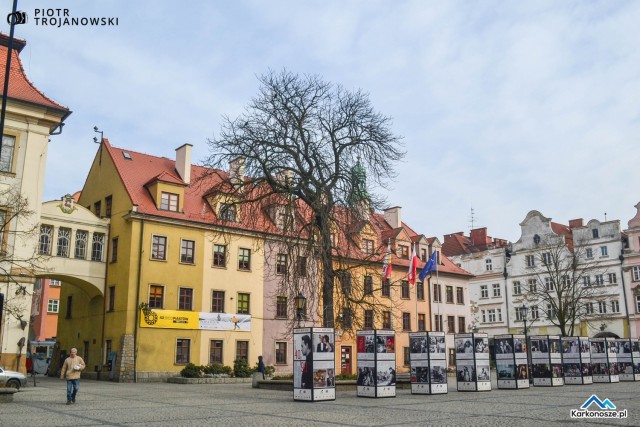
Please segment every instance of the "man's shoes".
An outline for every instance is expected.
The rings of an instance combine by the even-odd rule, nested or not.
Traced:
[[[72,402],[73,401],[67,401],[66,405],[70,405]]]
[[[72,403],[75,403],[76,401],[76,399],[74,398],[72,398]]]

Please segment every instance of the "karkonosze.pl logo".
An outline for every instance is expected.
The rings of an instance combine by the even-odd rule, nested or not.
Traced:
[[[55,9],[51,8],[45,9],[35,8],[33,15],[35,25],[40,26],[60,27],[65,26],[118,26],[118,17],[79,17],[71,16],[68,9],[57,8]],[[16,25],[28,23],[28,14],[24,11],[17,11],[7,15],[7,23]]]
[[[571,409],[571,418],[616,418],[620,419],[627,418],[628,412],[626,409],[622,410],[616,410],[616,406],[607,398],[601,400],[597,395],[593,394],[581,405],[580,409]],[[589,409],[592,405],[596,405],[596,410],[591,410]]]

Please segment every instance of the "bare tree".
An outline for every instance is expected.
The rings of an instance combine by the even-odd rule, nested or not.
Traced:
[[[359,90],[351,91],[325,81],[314,75],[298,75],[284,70],[278,73],[271,71],[259,77],[261,85],[258,95],[251,100],[243,113],[233,119],[225,117],[219,137],[209,141],[211,154],[205,165],[218,171],[232,165],[229,174],[218,172],[211,193],[224,199],[218,219],[238,221],[244,225],[273,231],[272,238],[290,247],[287,254],[317,259],[317,272],[321,277],[320,296],[316,289],[306,289],[318,307],[321,299],[323,324],[327,327],[333,327],[335,307],[346,305],[334,298],[336,289],[348,303],[342,316],[350,315],[349,305],[361,303],[366,299],[350,285],[356,283],[347,272],[357,265],[380,261],[379,246],[371,253],[361,253],[359,233],[366,222],[371,208],[381,207],[384,201],[368,191],[386,187],[395,175],[394,166],[404,155],[399,138],[390,129],[391,119],[374,110],[366,93]],[[282,286],[295,294],[303,282],[313,288],[313,281],[302,282],[292,266],[292,274],[282,275]],[[342,285],[333,282],[340,276]]]
[[[583,321],[589,321],[589,317],[592,313],[593,304],[602,293],[602,289],[595,283],[590,282],[592,275],[601,276],[604,272],[593,259],[586,257],[586,248],[579,243],[569,246],[564,239],[556,237],[539,244],[537,249],[532,252],[536,265],[531,270],[534,282],[530,283],[523,293],[526,300],[540,304],[542,309],[546,309],[545,318],[554,325],[558,327],[562,336],[573,336],[576,328]]]

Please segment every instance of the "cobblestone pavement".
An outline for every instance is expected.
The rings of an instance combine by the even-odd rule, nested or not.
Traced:
[[[448,395],[412,395],[409,390],[398,390],[395,398],[370,399],[356,397],[355,391],[338,391],[336,401],[310,403],[293,401],[292,392],[252,389],[250,384],[188,385],[157,383],[123,384],[82,380],[77,404],[66,406],[66,386],[63,380],[38,377],[36,387],[31,383],[14,396],[14,403],[0,403],[0,426],[235,426],[293,425],[386,426],[434,425],[441,426],[505,426],[586,424],[595,425],[640,425],[640,383],[597,384],[587,386],[539,387],[521,390],[495,390],[488,392],[456,392],[454,382],[450,379]],[[608,397],[619,409],[628,409],[628,418],[620,420],[571,420],[570,411],[578,408],[594,393],[603,400]]]

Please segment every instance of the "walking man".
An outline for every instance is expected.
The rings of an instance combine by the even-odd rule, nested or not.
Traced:
[[[85,369],[85,362],[81,357],[77,355],[77,348],[72,348],[69,357],[64,362],[61,371],[60,379],[66,379],[67,383],[67,405],[75,403],[78,390],[81,371]]]

